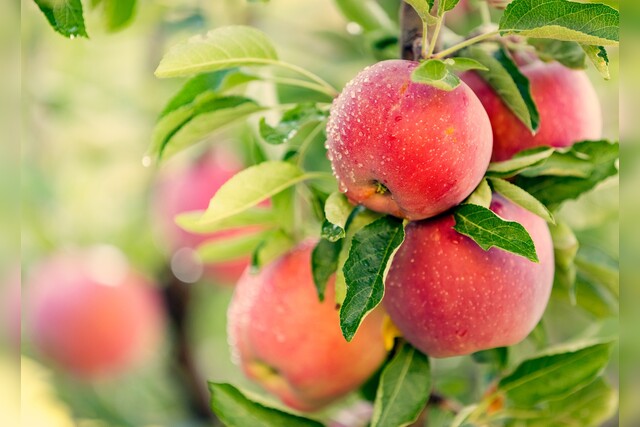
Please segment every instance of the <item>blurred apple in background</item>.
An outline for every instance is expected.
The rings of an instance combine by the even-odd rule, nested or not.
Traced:
[[[26,291],[28,296],[25,319],[31,340],[42,356],[64,371],[80,379],[94,380],[128,371],[146,361],[157,352],[164,329],[164,313],[160,295],[146,280],[131,270],[124,255],[115,248],[108,246],[97,246],[82,251],[54,254],[34,269],[29,276]]]
[[[177,278],[185,282],[196,282],[204,275],[213,279],[228,283],[235,283],[249,263],[249,257],[203,266],[195,250],[198,246],[206,241],[230,237],[255,231],[254,227],[221,231],[207,234],[194,234],[181,229],[175,222],[175,217],[180,213],[206,209],[211,199],[221,186],[243,168],[242,162],[236,154],[218,145],[193,163],[176,165],[164,169],[158,178],[152,196],[152,216],[156,224],[159,244],[167,250],[171,259],[172,269]]]

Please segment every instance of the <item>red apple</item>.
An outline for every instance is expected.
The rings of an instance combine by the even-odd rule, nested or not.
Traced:
[[[220,187],[229,179],[242,169],[241,161],[231,152],[217,147],[209,153],[201,158],[194,164],[182,165],[174,169],[166,169],[154,189],[152,205],[154,216],[158,225],[160,238],[172,255],[178,254],[177,262],[188,262],[182,255],[186,254],[195,257],[193,250],[206,241],[226,238],[254,231],[254,227],[229,230],[206,234],[189,233],[176,225],[175,220],[176,215],[186,212],[206,209],[211,199]],[[249,263],[249,256],[237,260],[207,265],[204,271],[211,277],[230,283],[235,283]],[[191,261],[198,267],[199,259]]]
[[[540,262],[536,263],[517,255],[495,248],[485,251],[469,238],[455,231],[453,214],[410,224],[406,227],[406,237],[394,259],[386,280],[384,305],[390,317],[409,342],[431,357],[446,357],[462,355],[490,348],[513,345],[524,339],[540,320],[548,301],[553,281],[554,269],[553,247],[549,230],[544,220],[495,194],[490,209],[502,218],[520,222],[527,230],[534,241]]]
[[[520,67],[520,71],[529,79],[532,96],[537,106],[540,118],[540,127],[535,135],[516,117],[484,79],[474,72],[465,73],[462,78],[473,90],[480,99],[488,114],[492,125],[494,143],[492,161],[502,161],[510,158],[519,151],[540,146],[565,147],[583,140],[600,139],[602,130],[602,123],[600,103],[594,89],[585,72],[568,69],[557,62],[547,63],[536,60]]]
[[[458,204],[472,192],[484,175],[491,155],[492,140],[490,123],[482,105],[474,94],[464,83],[452,91],[447,92],[425,84],[413,83],[409,76],[418,63],[404,60],[390,60],[375,64],[357,75],[334,101],[327,128],[327,143],[328,155],[341,189],[352,202],[361,204],[373,210],[413,220],[417,220],[434,216]]]
[[[101,248],[75,253],[55,255],[45,261],[31,273],[28,284],[28,324],[33,342],[43,356],[65,371],[83,379],[94,379],[122,373],[135,367],[156,352],[162,334],[164,321],[162,303],[158,293],[142,278],[128,269],[127,265],[113,248]]]
[[[298,410],[307,411],[317,410],[357,388],[371,376],[382,363],[386,354],[382,332],[383,313],[377,309],[366,318],[352,342],[347,342],[342,335],[339,325],[339,312],[334,300],[334,282],[333,277],[328,284],[324,303],[318,300],[311,273],[310,260],[313,243],[306,242],[261,270],[258,275],[252,275],[248,269],[238,283],[228,313],[228,330],[234,356],[241,365],[246,375],[280,398],[287,405]]]

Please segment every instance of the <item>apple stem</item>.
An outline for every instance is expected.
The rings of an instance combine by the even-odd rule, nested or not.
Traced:
[[[424,58],[428,58],[432,56],[434,52],[436,44],[444,19],[444,13],[442,13],[438,18],[434,31],[432,35],[428,50],[423,56]],[[425,31],[426,33],[426,28]]]

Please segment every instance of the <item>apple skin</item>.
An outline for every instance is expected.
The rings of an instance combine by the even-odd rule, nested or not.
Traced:
[[[27,322],[31,338],[40,353],[57,367],[79,379],[94,380],[125,373],[133,369],[156,353],[163,333],[165,322],[161,297],[145,280],[129,270],[123,270],[123,265],[100,261],[100,270],[95,270],[96,260],[87,251],[53,255],[33,270],[28,281],[28,314]]]
[[[195,249],[201,244],[207,241],[227,238],[255,231],[255,227],[240,228],[205,234],[197,234],[188,232],[179,227],[175,222],[175,217],[179,214],[187,212],[206,209],[212,197],[222,185],[242,169],[242,165],[238,158],[231,152],[217,147],[192,164],[182,165],[174,169],[167,169],[165,173],[161,175],[156,183],[152,196],[153,215],[156,222],[159,236],[163,244],[172,254],[183,248]],[[204,272],[206,276],[225,283],[235,283],[242,274],[250,261],[249,256],[235,260],[205,265]]]
[[[475,72],[464,73],[461,77],[476,94],[484,106],[491,121],[494,143],[492,161],[502,161],[510,159],[519,151],[541,146],[562,147],[570,146],[579,141],[599,139],[602,134],[602,120],[600,103],[591,82],[584,71],[571,70],[556,62],[550,63],[535,60],[521,66],[520,71],[529,79],[532,96],[537,106],[540,117],[540,127],[535,135],[514,115],[489,85]]]
[[[554,271],[553,247],[548,227],[544,220],[495,194],[490,209],[502,218],[520,222],[532,236],[540,262],[535,263],[523,257],[495,248],[485,251],[472,240],[454,230],[455,219],[451,214],[407,225],[405,240],[396,254],[386,280],[384,305],[391,319],[409,342],[429,356],[439,358],[463,355],[486,349],[513,345],[523,340],[539,321],[546,307],[552,287]]]
[[[234,358],[241,366],[246,375],[280,398],[287,405],[299,411],[315,411],[359,387],[375,372],[385,359],[386,353],[382,331],[383,311],[375,310],[367,316],[353,340],[349,343],[343,338],[339,325],[339,311],[335,304],[334,277],[328,282],[324,302],[319,302],[312,278],[310,260],[313,243],[306,241],[290,252],[262,269],[257,275],[253,275],[247,270],[236,286],[228,313],[228,332]]]
[[[363,205],[375,211],[413,220],[418,220],[434,216],[460,203],[475,189],[486,171],[491,154],[492,140],[490,122],[482,105],[473,92],[463,83],[453,91],[447,92],[428,85],[410,82],[410,74],[419,63],[405,60],[389,60],[380,62],[360,72],[334,101],[327,127],[327,143],[328,155],[342,192],[354,203]],[[389,190],[380,194],[378,182]]]

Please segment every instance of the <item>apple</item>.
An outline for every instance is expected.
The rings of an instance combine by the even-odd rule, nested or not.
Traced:
[[[409,342],[429,356],[438,358],[463,355],[486,349],[513,345],[524,339],[539,321],[546,307],[552,287],[554,272],[553,246],[548,227],[544,220],[499,196],[494,194],[490,208],[500,217],[521,223],[530,234],[536,246],[539,263],[494,247],[485,252],[472,240],[453,229],[455,222],[452,214],[408,224],[405,239],[395,256],[387,277],[383,303],[391,319]]]
[[[195,251],[198,246],[206,241],[223,239],[255,231],[255,227],[240,228],[205,234],[196,234],[185,231],[175,223],[175,217],[180,213],[206,209],[212,197],[223,184],[242,169],[242,164],[234,153],[219,146],[193,163],[180,165],[164,170],[156,183],[152,196],[153,214],[161,242],[174,258],[175,262],[185,264],[176,268],[181,269],[202,269],[191,281],[197,281],[203,272],[209,277],[228,283],[235,283],[251,260],[247,257],[235,260],[207,265],[203,270]],[[183,273],[179,279],[195,275]]]
[[[519,70],[529,79],[531,93],[540,115],[540,127],[535,135],[516,117],[484,79],[474,72],[463,73],[462,78],[477,95],[488,113],[492,126],[494,143],[492,161],[508,160],[519,151],[541,146],[562,147],[570,146],[578,141],[600,139],[602,132],[601,107],[596,93],[589,79],[584,71],[572,70],[556,62],[549,63],[536,60],[525,63]]]
[[[324,303],[319,301],[312,278],[310,260],[314,242],[304,242],[296,248],[265,267],[255,276],[248,269],[237,284],[228,312],[228,330],[234,358],[241,366],[246,375],[280,398],[286,405],[301,411],[315,411],[361,386],[381,365],[386,355],[382,331],[383,313],[377,309],[367,317],[351,342],[347,342],[342,335],[339,325],[339,311],[335,304],[334,277],[328,282]]]
[[[452,91],[447,92],[425,84],[413,83],[409,76],[418,63],[404,60],[389,60],[380,62],[360,72],[333,102],[327,128],[327,143],[328,155],[341,190],[351,202],[363,205],[373,210],[412,220],[418,220],[434,216],[460,203],[475,189],[486,171],[491,154],[492,140],[490,122],[482,105],[470,88],[463,83]]]
[[[42,355],[56,366],[80,379],[92,380],[127,372],[147,360],[157,351],[164,328],[164,314],[160,295],[145,279],[130,270],[123,256],[112,247],[97,247],[83,251],[54,254],[32,270],[28,282],[28,301],[27,322],[31,339]]]

